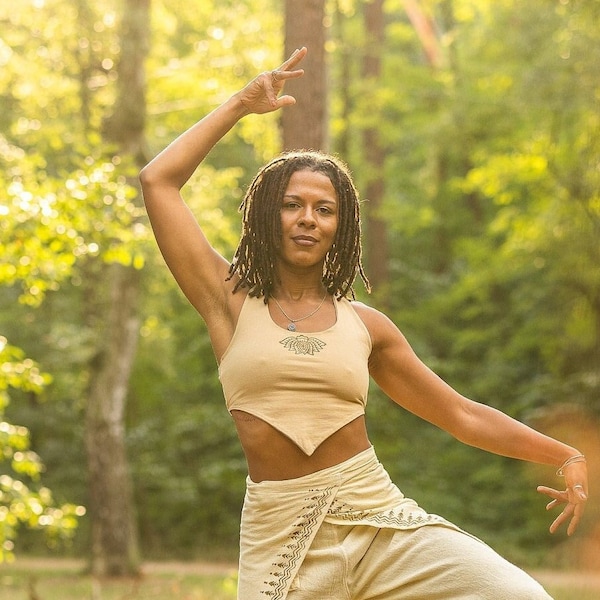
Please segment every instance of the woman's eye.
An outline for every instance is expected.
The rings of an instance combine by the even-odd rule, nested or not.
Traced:
[[[323,214],[328,215],[333,214],[333,210],[328,207],[323,206],[318,209],[319,212]]]

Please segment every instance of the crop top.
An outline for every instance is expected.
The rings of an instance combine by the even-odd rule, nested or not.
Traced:
[[[248,295],[244,301],[233,337],[222,358],[218,369],[228,411],[242,410],[264,420],[298,445],[307,455],[311,455],[322,442],[342,427],[365,413],[369,383],[368,361],[372,346],[368,330],[347,299],[335,300],[336,322],[332,327],[323,331],[311,333],[291,332],[277,325],[272,319],[263,298],[253,298]]]

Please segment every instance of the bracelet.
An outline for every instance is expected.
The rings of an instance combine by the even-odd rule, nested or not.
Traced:
[[[566,459],[556,472],[556,476],[564,476],[564,469],[568,466],[575,463],[580,462],[586,462],[586,458],[583,454],[579,454]]]

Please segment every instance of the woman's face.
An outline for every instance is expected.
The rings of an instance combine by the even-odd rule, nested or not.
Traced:
[[[278,258],[285,264],[297,267],[310,267],[322,264],[335,239],[338,223],[338,197],[328,176],[322,173],[307,170],[293,172],[282,201],[281,211],[282,241]]]

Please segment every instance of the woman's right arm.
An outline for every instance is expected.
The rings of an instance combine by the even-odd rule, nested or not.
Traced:
[[[205,319],[209,318],[211,306],[223,299],[226,292],[225,285],[229,264],[209,243],[192,213],[181,196],[181,189],[212,148],[247,112],[238,97],[234,96],[189,129],[167,147],[141,171],[140,177],[146,209],[159,247],[166,262],[181,289],[192,304]]]
[[[209,321],[212,316],[228,310],[228,296],[233,284],[226,281],[230,264],[210,244],[190,210],[182,199],[181,189],[217,142],[244,116],[251,113],[260,114],[273,111],[296,102],[291,96],[279,96],[287,79],[300,77],[304,71],[295,68],[306,54],[305,48],[297,51],[276,70],[260,74],[240,91],[181,135],[141,170],[140,177],[146,209],[157,241],[166,262],[183,292],[205,320]]]

